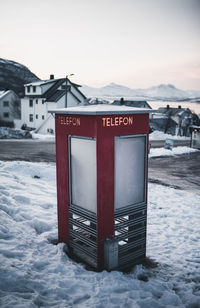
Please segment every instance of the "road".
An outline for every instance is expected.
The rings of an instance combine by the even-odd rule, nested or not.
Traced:
[[[30,139],[15,139],[17,140],[11,139],[0,139],[0,160],[21,160],[37,162],[56,162],[55,155],[55,142],[53,141],[34,140]],[[150,142],[151,148],[156,148],[164,146],[164,140],[154,140]],[[190,146],[190,141],[188,140],[176,140],[174,146]]]
[[[8,161],[13,160],[22,160],[36,162],[54,162],[56,161],[55,154],[55,142],[53,141],[31,140],[33,139],[20,139],[12,140],[14,139],[7,140],[4,139],[0,140],[0,160]]]
[[[166,157],[157,157],[149,159],[149,182],[151,182],[178,189],[186,190],[187,191],[194,192],[200,195],[200,152],[191,153],[183,155]]]
[[[176,188],[177,189],[182,189],[200,194],[200,152],[194,153],[184,155],[167,157],[149,158],[149,181],[158,184]],[[22,160],[36,162],[56,162],[55,149],[55,142],[51,141],[31,140],[0,140],[0,160],[6,161],[17,160]],[[151,141],[151,147],[161,147],[164,145],[164,141]],[[180,145],[189,145],[189,141],[176,140],[175,146]]]

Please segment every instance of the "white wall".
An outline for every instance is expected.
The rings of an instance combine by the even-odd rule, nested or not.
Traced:
[[[23,124],[21,119],[14,119],[14,127],[18,129],[21,129],[22,124]]]
[[[79,90],[78,92],[76,88],[72,86],[71,89],[72,93],[75,94],[78,99],[81,100],[82,103],[84,100],[83,96],[79,93]]]
[[[54,135],[55,133],[55,120],[53,116],[50,116],[50,118],[48,113],[47,118],[47,119],[44,124],[39,127],[38,128],[37,133],[44,134],[49,133],[49,130],[53,130]],[[63,96],[57,103],[53,102],[48,102],[47,105],[47,110],[51,110],[59,108],[65,108],[65,96]],[[73,97],[71,93],[68,93],[68,107],[72,107],[77,106],[77,100]]]
[[[42,84],[42,82],[36,82],[30,85],[25,85],[25,95],[41,95],[45,92],[51,87],[53,82],[55,82],[53,79],[52,82],[50,82]],[[35,92],[33,92],[33,86],[35,86]],[[28,87],[30,87],[30,92],[28,92]]]
[[[55,82],[53,79],[52,82],[50,82],[46,84],[41,85],[42,91],[41,89],[42,93],[42,94],[46,92],[52,85],[53,81],[55,83]]]
[[[64,96],[60,98],[60,100],[56,103],[56,107],[54,108],[65,108],[65,94]]]
[[[41,102],[45,100],[40,98],[35,99],[31,99],[33,100],[33,107],[29,107],[31,106],[29,105],[30,99],[28,98],[24,98],[22,99],[21,100],[21,105],[22,111],[21,109],[22,117],[22,124],[26,124],[29,127],[34,128],[38,128],[46,119],[48,114],[47,110],[47,106],[46,102],[43,103]],[[34,115],[33,116],[33,121],[30,121],[30,114]],[[44,119],[42,119],[42,116],[44,116]]]
[[[55,127],[54,118],[49,116],[48,110],[50,110],[60,108],[65,108],[65,95],[57,102],[46,102],[42,105],[42,99],[40,98],[37,99],[38,103],[36,103],[36,98],[31,98],[33,101],[33,107],[29,107],[29,98],[25,98],[21,100],[22,104],[22,124],[26,124],[29,127],[35,128],[38,133],[46,134],[49,130],[53,130],[54,134],[55,132]],[[77,99],[69,92],[67,94],[67,107],[73,107],[78,105],[79,103]],[[80,93],[71,85],[71,91],[82,101],[84,101],[84,99]],[[42,85],[42,91],[46,91],[51,85],[52,87],[52,83],[47,83],[49,84]],[[33,113],[33,120],[34,121],[30,122],[29,115]],[[44,116],[44,120],[42,119],[42,115]],[[38,118],[35,117],[38,115]]]
[[[60,98],[60,100],[56,103],[52,102],[48,102],[48,110],[58,108],[65,108],[65,95]],[[74,97],[69,91],[67,94],[67,107],[74,107],[78,105],[78,102],[76,98],[74,98]]]
[[[25,95],[41,95],[42,93],[42,87],[41,89],[40,85],[36,85],[36,90],[37,91],[33,92],[33,86],[29,85],[31,86],[25,86]],[[30,87],[30,92],[28,92],[28,87]]]
[[[54,115],[48,114],[46,121],[44,122],[36,132],[40,134],[51,134],[49,133],[55,134],[55,118],[52,116]]]
[[[68,102],[67,107],[74,107],[78,105],[79,104],[76,98],[69,92],[68,95]]]
[[[19,100],[18,96],[11,90],[8,90],[7,93],[0,98],[0,120],[8,122],[13,122],[14,118],[14,104],[16,100]],[[8,102],[8,106],[4,106],[4,102]],[[4,113],[8,113],[9,116],[7,117],[4,116]]]

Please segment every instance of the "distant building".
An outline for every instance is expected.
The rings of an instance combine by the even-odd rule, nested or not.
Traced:
[[[190,126],[194,124],[198,126],[198,118],[196,114],[192,113],[190,109],[188,108],[182,108],[179,104],[178,108],[170,107],[168,104],[166,107],[162,107],[158,108],[158,112],[157,113],[153,113],[150,120],[150,126],[152,130],[159,130],[173,135],[188,136],[190,135]]]
[[[11,90],[6,90],[8,91],[0,91],[0,126],[7,126],[11,127],[14,126],[14,120],[16,119],[20,119],[21,112],[20,111],[20,100],[18,96],[15,92]]]
[[[96,98],[88,98],[84,101],[84,105],[94,105],[105,104],[109,104],[109,101],[105,100],[106,99]]]
[[[162,131],[164,132],[168,118],[167,115],[164,114],[159,112],[154,112],[151,114],[150,121],[150,131],[156,131],[154,130]]]
[[[190,127],[191,131],[191,147],[193,148],[200,149],[200,126],[192,126]]]
[[[79,89],[79,85],[73,83],[67,78],[54,79],[54,75],[51,75],[49,80],[41,81],[30,83],[25,85],[25,97],[21,101],[21,126],[37,130],[35,131],[42,134],[49,133],[55,133],[55,124],[52,115],[48,113],[48,110],[52,109],[70,107],[76,106],[84,102],[86,98],[83,93]]]
[[[122,98],[119,100],[114,100],[112,104],[115,105],[123,105],[132,107],[141,108],[145,108],[152,109],[150,105],[145,101],[128,100],[125,100]]]

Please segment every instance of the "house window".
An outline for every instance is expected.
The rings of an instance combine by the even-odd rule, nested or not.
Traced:
[[[48,127],[47,131],[48,133],[53,134],[54,132],[54,130],[50,128],[50,130]]]
[[[36,119],[38,119],[38,114],[36,114]]]
[[[29,114],[29,121],[32,122],[33,122],[33,114]]]
[[[42,119],[43,121],[45,117],[43,116],[45,115],[42,115]]]
[[[27,92],[30,92],[30,86],[27,86]]]
[[[38,104],[38,99],[36,99],[36,104]]]
[[[33,100],[31,98],[29,101],[29,107],[33,107]]]
[[[43,98],[42,103],[43,105],[45,101],[45,100]]]
[[[33,86],[33,92],[36,92],[36,86]]]
[[[4,118],[9,118],[9,114],[10,113],[7,112],[3,113]]]
[[[3,103],[3,107],[9,107],[9,102],[8,101],[4,101]]]

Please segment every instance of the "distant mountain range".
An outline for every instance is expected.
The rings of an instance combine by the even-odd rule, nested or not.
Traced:
[[[160,84],[160,85],[145,89],[132,89],[125,86],[119,85],[114,83],[110,83],[110,84],[100,88],[96,88],[85,86],[87,85],[82,86],[81,90],[87,97],[94,98],[100,98],[110,100],[118,99],[122,97],[126,99],[145,100],[153,100],[176,101],[200,101],[200,91],[187,91],[181,90],[170,84]],[[40,80],[40,79],[25,66],[17,62],[0,58],[0,90],[4,90],[9,89],[14,90],[20,97],[24,97],[24,84],[25,84]]]
[[[170,84],[160,84],[160,85],[145,89],[132,89],[125,86],[120,85],[112,83],[108,85],[100,88],[95,88],[86,86],[86,85],[82,86],[81,91],[88,97],[97,98],[101,98],[110,100],[123,97],[126,99],[147,100],[154,100],[179,101],[196,100],[200,101],[200,91],[186,91],[178,89],[174,85]]]
[[[39,78],[26,67],[25,66],[14,61],[4,59],[0,58],[0,90],[12,90],[16,92],[20,97],[24,97],[24,84],[25,84],[40,80]]]

